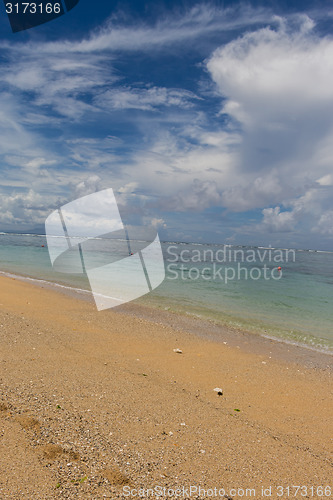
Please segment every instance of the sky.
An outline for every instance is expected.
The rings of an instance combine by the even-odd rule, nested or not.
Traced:
[[[219,1],[81,1],[64,16],[29,30],[12,33],[3,3],[0,12],[0,230],[24,232],[43,229],[44,221],[53,210],[81,196],[106,188],[114,190],[125,223],[152,225],[157,228],[162,240],[333,250],[333,3],[329,1],[255,1],[251,2]]]

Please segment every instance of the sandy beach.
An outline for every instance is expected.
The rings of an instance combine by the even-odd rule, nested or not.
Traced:
[[[155,498],[162,492],[161,498],[329,498],[332,473],[332,441],[331,356],[252,335],[215,326],[205,334],[202,322],[157,311],[146,311],[129,304],[120,309],[97,312],[91,302],[15,279],[1,277],[0,304],[0,437],[0,499],[80,499]],[[215,388],[223,389],[220,396]]]

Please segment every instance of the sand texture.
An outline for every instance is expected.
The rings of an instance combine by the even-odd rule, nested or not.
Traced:
[[[238,333],[219,328],[220,342],[186,331],[186,322],[159,321],[159,314],[151,313],[151,319],[131,315],[131,305],[121,311],[97,312],[92,303],[14,279],[0,277],[0,499],[103,499],[132,498],[125,492],[142,488],[166,487],[171,489],[195,487],[225,489],[225,496],[216,498],[249,498],[232,490],[254,488],[257,498],[262,498],[261,488],[272,487],[271,498],[289,498],[277,494],[277,488],[295,485],[313,487],[329,485],[332,477],[332,413],[330,356],[321,356],[322,363],[309,365],[304,361],[312,355],[305,350],[299,358],[284,344],[256,339],[258,349]],[[307,495],[289,495],[293,498],[319,498],[315,490],[308,489]],[[205,498],[202,493],[188,495],[177,498]],[[222,396],[215,389],[222,389]]]

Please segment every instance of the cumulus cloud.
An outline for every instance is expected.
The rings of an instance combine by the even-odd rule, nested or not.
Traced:
[[[274,208],[267,208],[263,210],[263,221],[262,223],[265,228],[271,232],[287,232],[291,231],[295,229],[295,213],[287,211],[281,212],[278,206]]]
[[[333,73],[333,40],[328,37],[319,38],[312,31],[313,23],[307,16],[301,16],[297,27],[290,27],[287,22],[281,22],[277,29],[265,28],[245,35],[216,50],[207,63],[207,67],[221,94],[225,99],[222,111],[241,124],[244,134],[242,151],[244,168],[251,169],[269,168],[285,164],[299,171],[305,167],[311,171],[311,161],[321,141],[332,136],[333,88],[331,84]]]
[[[267,27],[246,34],[217,49],[207,62],[207,67],[223,100],[221,111],[242,128],[243,141],[240,150],[240,175],[234,186],[228,186],[223,193],[223,204],[232,210],[248,210],[267,206],[263,211],[263,225],[271,231],[292,231],[302,219],[301,213],[307,212],[306,199],[312,208],[316,205],[314,225],[318,222],[324,204],[333,203],[321,194],[320,186],[330,185],[333,165],[333,91],[333,40],[330,36],[319,37],[314,30],[314,22],[305,15],[294,18],[292,22],[278,18],[277,28]],[[291,211],[282,211],[281,206],[292,207]]]
[[[1,208],[0,215],[0,224],[5,228],[9,223],[12,228],[21,227],[23,220],[25,224],[32,225],[44,223],[45,219],[49,213],[52,207],[57,208],[62,201],[58,196],[51,196],[45,197],[31,189],[24,193],[14,193],[9,195],[7,194],[0,193],[0,204]]]
[[[313,231],[326,236],[333,236],[333,210],[329,210],[321,214],[316,226],[314,227]]]
[[[331,186],[315,187],[307,190],[304,195],[291,201],[283,207],[279,206],[272,208],[266,208],[262,210],[263,218],[262,223],[255,227],[259,232],[266,231],[270,233],[283,233],[300,230],[300,229],[306,233],[317,233],[326,237],[332,235],[332,227],[333,223],[332,216],[333,210],[331,209],[332,205],[333,190]]]
[[[165,219],[159,218],[152,218],[150,222],[152,226],[156,228],[157,229],[162,228],[166,228],[167,226],[167,225],[164,220]]]
[[[208,69],[222,94],[228,98],[224,108],[228,113],[248,127],[264,120],[277,128],[285,122],[288,113],[291,121],[293,112],[301,113],[304,109],[304,105],[307,101],[306,109],[313,108],[314,104],[324,107],[327,101],[332,102],[333,90],[330,84],[333,67],[332,59],[333,41],[328,37],[319,38],[313,33],[314,23],[306,16],[300,16],[298,26],[290,27],[288,23],[281,21],[277,29],[269,27],[248,33],[216,50],[207,63]],[[258,104],[267,104],[258,109]],[[278,122],[278,118],[283,118],[283,123]]]

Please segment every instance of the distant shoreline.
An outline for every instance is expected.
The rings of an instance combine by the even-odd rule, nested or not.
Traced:
[[[240,248],[266,249],[288,251],[310,252],[329,253],[333,253],[333,250],[321,249],[299,248],[294,247],[290,248],[284,247],[275,247],[262,245],[246,244],[227,244],[223,242],[219,243],[205,242],[198,242],[178,241],[160,240],[162,244],[170,244],[172,245],[177,244],[186,245],[209,246],[220,246]],[[45,237],[46,239],[46,234],[41,232],[26,232],[4,231],[0,231],[0,235],[34,236]]]

